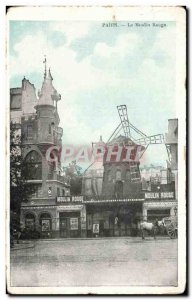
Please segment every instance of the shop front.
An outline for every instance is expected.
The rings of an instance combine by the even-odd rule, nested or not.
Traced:
[[[21,209],[21,216],[20,220],[24,238],[60,238],[67,238],[86,237],[86,208],[84,204],[79,204],[74,202],[65,203],[58,202],[58,205],[42,206],[33,205],[29,206],[23,206]]]
[[[71,204],[67,205],[59,205],[57,208],[56,216],[57,220],[57,228],[59,237],[64,238],[72,238],[85,237],[86,235],[86,209],[85,205],[81,204]]]
[[[99,201],[91,202],[86,204],[87,210],[87,237],[108,237],[112,236],[116,237],[123,236],[138,236],[138,224],[142,216],[142,199],[134,200],[125,199],[127,200],[113,200]]]
[[[145,200],[143,204],[143,219],[152,222],[156,220],[156,219],[161,220],[166,217],[175,216],[176,216],[177,210],[177,202],[175,199],[175,194],[172,190],[167,192],[149,192],[145,193]]]
[[[76,212],[71,211],[73,212],[60,212],[59,215],[59,225],[60,237],[65,238],[81,237],[81,228],[80,224],[81,224],[80,216],[80,212]]]

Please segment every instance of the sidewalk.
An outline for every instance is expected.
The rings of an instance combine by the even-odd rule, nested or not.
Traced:
[[[32,240],[20,240],[18,245],[15,239],[14,243],[14,247],[10,249],[12,251],[24,249],[33,248],[35,247],[35,244],[44,242],[48,242],[52,243],[57,242],[65,242],[83,240],[92,240],[97,241],[108,240],[124,240],[128,241],[132,243],[141,243],[154,241],[154,238],[152,237],[146,237],[143,241],[141,237],[137,237],[123,236],[121,237],[88,237],[84,238],[80,237],[76,238],[48,238],[50,239],[45,238],[41,239],[43,238]],[[167,236],[158,236],[155,240],[157,243],[158,241],[160,242],[164,240],[169,240],[171,239]]]
[[[30,241],[26,241],[20,240],[18,245],[16,241],[14,241],[14,245],[15,246],[11,247],[11,251],[19,250],[23,249],[34,248],[35,244],[34,242]]]
[[[145,240],[142,240],[142,238],[138,236],[136,237],[127,236],[105,237],[101,237],[97,236],[99,237],[78,237],[74,238],[70,237],[66,238],[58,237],[60,238],[41,238],[34,240],[37,242],[42,241],[40,242],[47,241],[53,242],[55,241],[64,242],[62,241],[77,240],[113,240],[122,240],[137,241],[145,241],[154,240],[154,238],[150,236],[145,238]],[[170,237],[168,236],[157,236],[155,240],[157,241],[160,240],[170,240]]]

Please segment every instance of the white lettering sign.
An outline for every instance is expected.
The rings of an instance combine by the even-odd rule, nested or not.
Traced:
[[[145,193],[145,199],[155,199],[159,198],[159,193]]]
[[[174,198],[174,193],[172,192],[161,192],[161,198]]]
[[[72,196],[72,202],[82,202],[83,200],[83,196]]]
[[[67,196],[63,197],[59,196],[61,197],[57,197],[57,202],[70,202],[70,196],[66,197]]]
[[[174,197],[174,192],[160,192],[162,193],[156,192],[147,192],[149,193],[145,193],[145,199],[160,199],[158,198],[167,199],[173,199]]]

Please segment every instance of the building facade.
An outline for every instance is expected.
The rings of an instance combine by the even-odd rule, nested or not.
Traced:
[[[81,202],[78,206],[78,197],[73,198],[75,205],[71,206],[70,185],[67,179],[62,173],[60,158],[60,152],[53,150],[49,156],[54,155],[54,159],[48,159],[47,154],[49,149],[61,149],[62,143],[62,130],[59,126],[60,121],[57,109],[57,102],[61,99],[53,85],[53,79],[50,70],[45,73],[41,90],[38,94],[37,99],[35,88],[27,79],[23,78],[21,88],[14,88],[10,90],[10,112],[11,122],[15,124],[22,136],[22,155],[25,162],[26,172],[27,176],[26,180],[26,184],[30,185],[34,188],[34,192],[28,201],[22,203],[21,208],[21,214],[20,219],[22,227],[27,231],[36,231],[39,237],[43,237],[68,236],[68,227],[73,227],[72,235],[77,236],[82,229],[85,222],[85,206]],[[63,202],[61,197],[65,197],[65,201]]]
[[[145,219],[149,220],[153,216],[157,216],[159,219],[163,217],[170,216],[177,216],[178,190],[177,178],[178,174],[178,158],[177,154],[178,144],[178,119],[168,119],[168,131],[165,135],[165,143],[168,153],[169,161],[167,161],[167,169],[161,170],[161,174],[160,181],[158,184],[152,186],[151,192],[145,192],[145,201],[143,207],[143,215]]]

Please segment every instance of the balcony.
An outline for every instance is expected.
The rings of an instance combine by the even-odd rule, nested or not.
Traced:
[[[48,180],[55,180],[63,183],[68,186],[70,185],[69,182],[68,178],[65,177],[67,176],[63,176],[56,173],[56,171],[52,172],[54,173],[49,173],[48,176]]]

